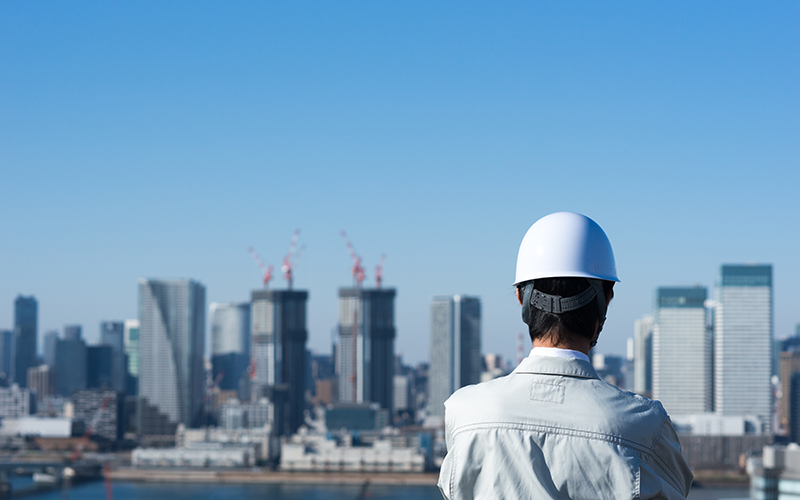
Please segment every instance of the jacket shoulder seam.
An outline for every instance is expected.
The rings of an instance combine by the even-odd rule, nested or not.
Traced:
[[[454,430],[452,434],[454,438],[459,434],[473,430],[488,429],[501,429],[518,430],[537,431],[550,434],[558,434],[614,443],[645,452],[654,455],[654,450],[643,444],[620,437],[612,434],[552,426],[540,424],[534,424],[514,422],[485,422],[463,425]]]

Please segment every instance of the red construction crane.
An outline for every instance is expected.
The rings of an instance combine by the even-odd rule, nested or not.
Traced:
[[[252,247],[248,247],[248,250],[257,264],[261,270],[263,274],[262,282],[265,289],[268,288],[268,284],[272,277],[273,266],[271,265],[267,267],[262,261],[256,251]]]
[[[283,264],[281,269],[287,282],[288,289],[292,291],[293,285],[293,270],[296,266],[300,256],[306,245],[302,246],[295,257],[295,252],[299,236],[300,230],[296,229],[291,239],[289,251],[283,259]]]
[[[351,271],[355,281],[357,288],[360,288],[361,284],[365,277],[365,271],[361,264],[361,257],[357,255],[344,230],[341,230],[340,233],[344,240],[352,260],[353,260],[353,266]]]
[[[375,277],[376,284],[376,288],[380,289],[382,284],[383,273],[383,269],[385,262],[386,254],[382,254],[380,260],[379,264],[376,266]]]

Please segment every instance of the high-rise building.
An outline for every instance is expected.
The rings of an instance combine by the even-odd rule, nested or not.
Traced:
[[[431,359],[429,375],[429,415],[444,417],[444,403],[449,396],[459,388],[479,382],[481,373],[481,306],[479,298],[459,295],[434,297],[431,306]]]
[[[634,327],[634,370],[633,391],[641,395],[649,397],[652,393],[652,338],[654,317],[650,315],[646,315],[639,319],[635,320]]]
[[[28,372],[28,387],[30,391],[35,391],[36,395],[37,401],[40,402],[54,395],[54,388],[55,382],[54,371],[48,364],[43,364],[39,366],[30,368]]]
[[[395,288],[381,289],[343,288],[339,291],[339,342],[337,348],[337,363],[339,401],[345,403],[377,403],[381,409],[391,412],[393,404],[394,376],[394,341],[396,334],[394,319],[394,301],[396,294]]]
[[[4,379],[3,383],[6,384],[13,379],[14,369],[14,358],[15,354],[14,343],[14,330],[0,330],[0,371],[4,375]]]
[[[65,327],[65,338],[56,340],[54,376],[55,380],[55,394],[59,396],[70,397],[77,391],[87,389],[87,368],[88,364],[87,347],[84,341],[80,336],[80,328],[72,326],[69,336],[67,336],[67,327]]]
[[[87,363],[86,388],[91,389],[113,390],[114,372],[114,354],[113,347],[109,345],[87,346]]]
[[[714,330],[714,354],[715,358],[714,385],[715,411],[722,415],[750,415],[760,418],[763,433],[771,433],[772,407],[771,378],[773,323],[772,265],[722,265],[715,293]]]
[[[77,340],[82,338],[82,325],[64,325],[64,339],[71,340]]]
[[[214,381],[218,381],[218,387],[222,390],[237,390],[240,399],[249,399],[249,375],[248,371],[251,355],[251,328],[250,303],[214,303],[210,305],[212,348],[211,358]]]
[[[140,336],[139,383],[137,413],[137,428],[141,439],[146,442],[170,442],[174,440],[175,432],[179,423],[194,428],[201,423],[203,415],[204,377],[205,286],[193,280],[183,279],[170,280],[152,279],[140,279],[139,284],[139,306]]]
[[[127,369],[124,342],[124,323],[120,321],[103,321],[100,325],[100,344],[111,347],[111,383],[107,388],[120,393],[124,393],[126,388],[126,377]]]
[[[38,303],[34,296],[27,297],[20,295],[15,299],[14,320],[15,348],[13,380],[21,387],[27,387],[27,372],[29,368],[37,366],[37,331]]]
[[[306,305],[309,292],[290,290],[257,290],[252,293],[251,315],[252,327],[252,343],[251,350],[254,372],[251,382],[253,395],[252,402],[266,396],[274,406],[274,430],[275,434],[288,436],[294,434],[303,423],[305,405],[306,345],[308,334],[306,326]]]
[[[693,414],[712,411],[712,360],[710,332],[707,327],[705,303],[708,291],[703,287],[662,287],[657,290],[654,316],[652,350],[652,371],[653,397],[661,401],[668,413],[672,415]]]
[[[56,329],[52,331],[49,331],[44,334],[44,363],[53,368],[55,367],[55,354],[56,344],[59,338],[59,333]]]
[[[800,396],[796,391],[797,380],[800,375],[800,351],[796,350],[780,352],[780,358],[779,375],[781,386],[781,398],[779,404],[779,410],[778,417],[779,428],[775,431],[791,437],[793,442],[797,442],[797,438],[800,437],[800,420],[796,411]]]
[[[124,349],[128,359],[128,373],[137,378],[139,374],[139,349],[140,323],[138,319],[129,319],[124,321]]]
[[[138,319],[129,319],[124,321],[124,331],[123,338],[124,350],[126,357],[126,378],[125,393],[129,396],[136,396],[138,392],[139,356],[139,338],[140,324]]]

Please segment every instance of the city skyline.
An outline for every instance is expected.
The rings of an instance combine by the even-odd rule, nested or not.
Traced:
[[[412,363],[428,358],[428,303],[433,296],[463,293],[481,297],[485,350],[514,360],[517,334],[525,331],[511,285],[517,248],[528,226],[547,213],[568,209],[589,215],[605,229],[615,250],[620,278],[597,351],[622,354],[634,320],[650,309],[653,290],[660,286],[714,286],[718,265],[734,262],[763,262],[774,266],[774,334],[779,337],[795,332],[800,266],[796,260],[800,147],[800,53],[800,6],[784,0],[766,5],[624,4],[388,5],[312,4],[305,7],[244,2],[236,5],[61,5],[53,3],[0,4],[0,129],[1,231],[7,244],[0,247],[0,329],[13,329],[13,300],[18,295],[35,295],[39,304],[38,334],[79,323],[89,344],[98,342],[100,321],[136,318],[138,279],[170,276],[197,279],[207,286],[209,302],[246,302],[263,277],[246,250],[251,244],[276,271],[272,289],[283,288],[279,268],[294,229],[300,228],[306,249],[294,273],[295,287],[308,291],[309,348],[328,353],[338,318],[337,290],[351,283],[351,260],[338,232],[345,228],[363,261],[370,287],[381,255],[385,253],[384,285],[396,289],[396,348]]]

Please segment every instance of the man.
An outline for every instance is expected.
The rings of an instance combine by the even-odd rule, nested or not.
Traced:
[[[669,418],[660,403],[620,390],[600,380],[587,357],[600,334],[617,277],[613,251],[605,232],[592,220],[580,214],[561,212],[541,218],[527,231],[519,250],[516,272],[517,297],[533,343],[532,352],[509,376],[458,390],[446,401],[446,436],[448,452],[441,469],[439,486],[446,499],[606,499],[686,498],[693,476],[681,453],[679,442]]]

